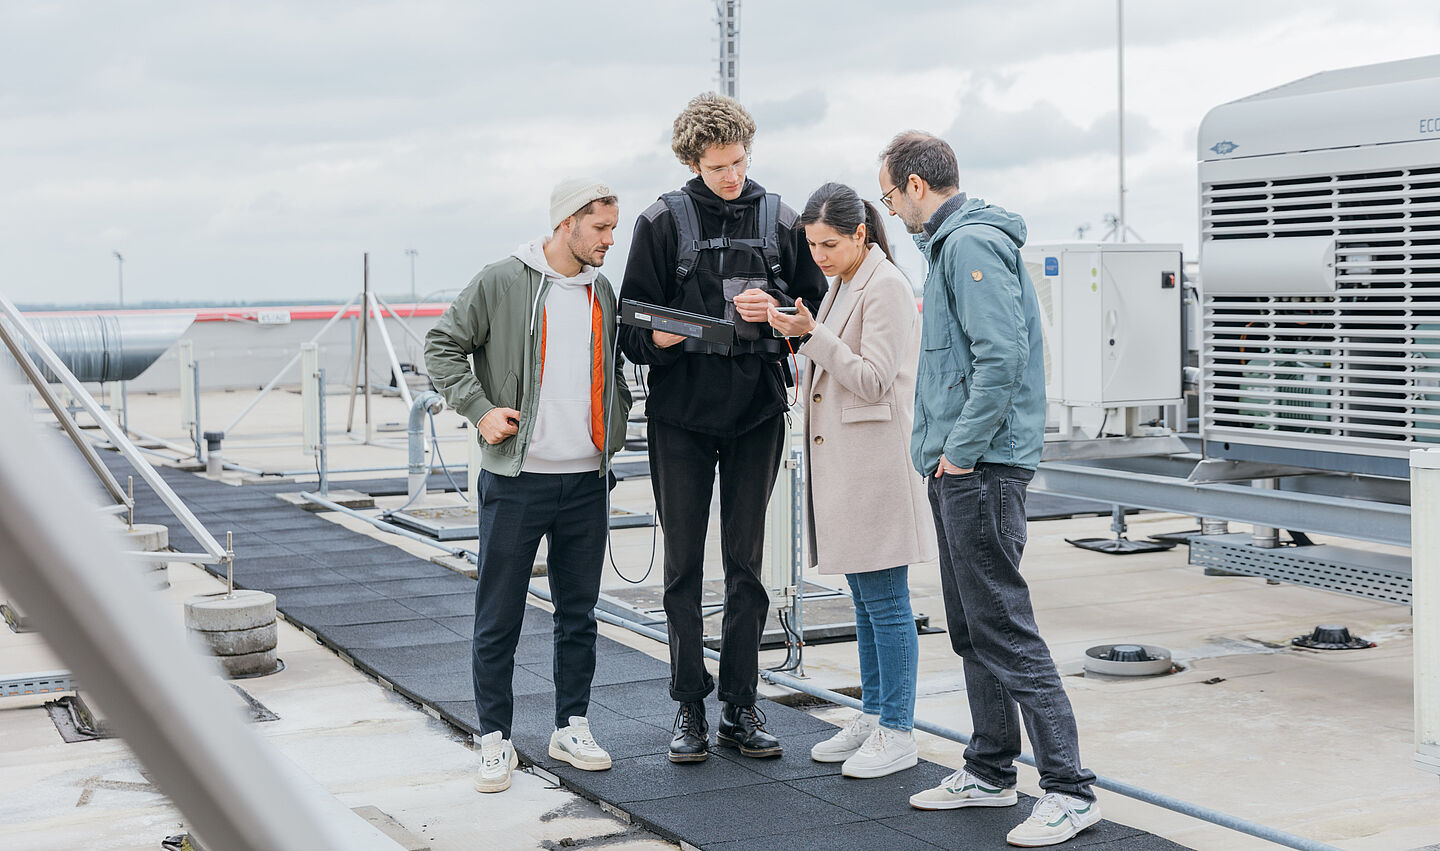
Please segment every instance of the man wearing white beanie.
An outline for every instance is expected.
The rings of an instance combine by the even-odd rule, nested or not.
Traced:
[[[479,502],[479,556],[472,655],[481,762],[474,786],[483,793],[507,790],[517,760],[511,738],[514,662],[534,560],[542,537],[548,540],[547,567],[554,607],[555,728],[548,745],[549,756],[583,770],[608,770],[612,759],[595,741],[586,718],[595,663],[596,606],[608,529],[609,462],[623,444],[631,399],[615,349],[616,297],[608,280],[599,273],[618,221],[618,201],[608,186],[596,179],[563,180],[551,193],[549,237],[532,241],[478,273],[427,335],[425,357],[430,377],[451,406],[474,424],[481,447],[481,469],[477,482]]]

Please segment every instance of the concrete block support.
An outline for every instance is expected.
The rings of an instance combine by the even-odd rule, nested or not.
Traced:
[[[131,552],[154,552],[166,549],[169,545],[168,538],[168,527],[160,524],[148,524],[140,523],[122,531],[124,550]]]
[[[222,592],[191,597],[185,603],[185,624],[190,633],[200,639],[209,651],[219,659],[229,675],[233,677],[265,675],[278,670],[275,597],[265,591],[237,590],[228,595]]]
[[[122,540],[120,549],[127,552],[156,552],[168,549],[168,527],[161,524],[136,524],[127,527],[123,523],[119,534]],[[148,587],[157,590],[169,589],[168,566],[165,562],[145,562],[142,567]]]

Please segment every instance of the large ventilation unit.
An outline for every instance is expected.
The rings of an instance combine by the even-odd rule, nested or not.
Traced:
[[[1203,310],[1201,428],[1206,455],[1320,469],[1408,477],[1407,452],[1440,443],[1440,55],[1323,73],[1212,109],[1198,132]]]

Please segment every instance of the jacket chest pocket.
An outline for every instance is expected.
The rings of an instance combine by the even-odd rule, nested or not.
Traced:
[[[922,314],[922,349],[929,351],[942,350],[951,348],[952,344],[951,333],[951,322],[948,312],[942,309],[939,304],[932,307],[928,305]]]
[[[892,417],[892,409],[890,404],[865,405],[849,406],[842,409],[841,423],[852,423],[890,421]]]
[[[952,337],[952,326],[955,320],[949,296],[943,281],[939,280],[937,274],[932,270],[926,281],[922,294],[923,300],[921,312],[922,326],[922,350],[941,350],[950,348],[953,344]]]

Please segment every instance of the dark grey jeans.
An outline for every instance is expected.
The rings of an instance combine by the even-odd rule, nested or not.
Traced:
[[[521,632],[530,580],[540,540],[547,539],[547,576],[553,600],[553,674],[556,729],[567,726],[569,716],[587,716],[596,658],[597,624],[593,610],[598,599],[608,528],[606,509],[607,480],[596,472],[549,474],[522,472],[512,479],[481,470],[477,482],[479,497],[479,556],[472,649],[472,675],[480,732],[501,731],[504,739],[512,738],[514,660]]]
[[[1012,760],[1022,752],[1017,706],[1035,753],[1042,789],[1088,799],[1095,797],[1089,788],[1096,776],[1081,766],[1075,717],[1047,646],[1038,632],[1027,585],[1018,570],[1026,539],[1025,495],[1033,471],[1002,465],[980,464],[974,472],[928,479],[928,493],[939,541],[940,572],[949,633],[954,651],[963,658],[974,735],[965,752],[966,769],[974,776],[995,786],[1014,787],[1017,774]]]

